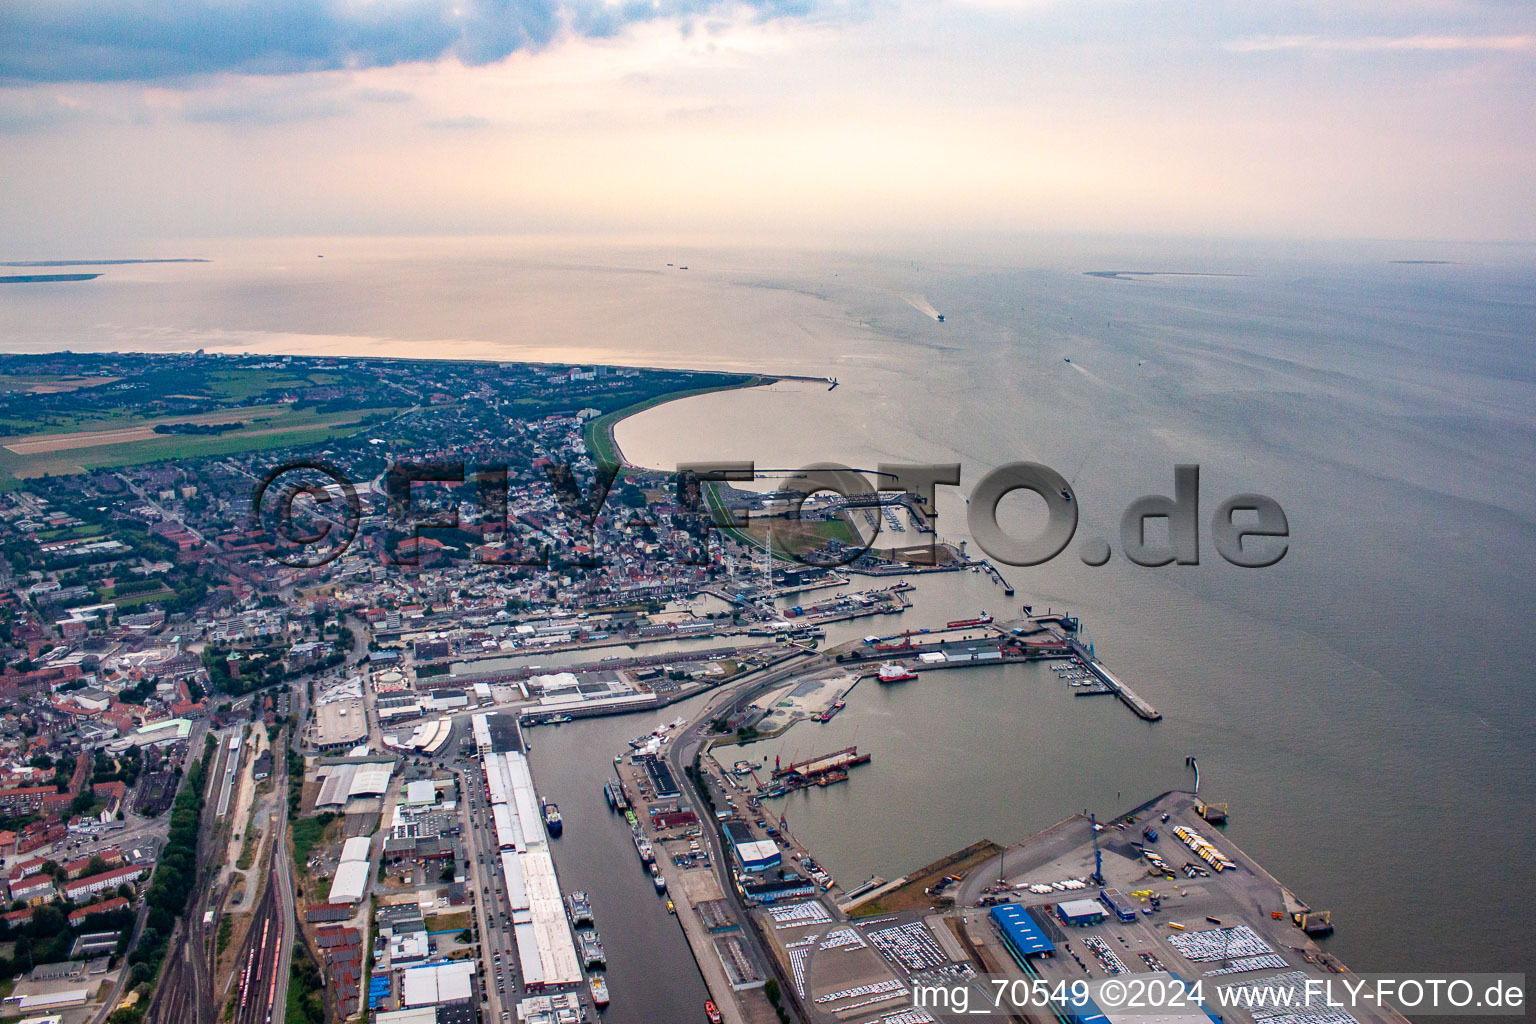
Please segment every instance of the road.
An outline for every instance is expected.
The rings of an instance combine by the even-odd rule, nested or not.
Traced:
[[[511,919],[512,910],[502,883],[500,852],[487,799],[482,765],[475,759],[455,769],[464,799],[466,829],[464,835],[470,866],[469,883],[474,895],[480,922],[481,953],[484,963],[484,990],[488,1000],[487,1020],[496,1024],[510,1017],[521,992],[522,981]]]
[[[777,962],[763,943],[731,878],[730,855],[724,848],[719,822],[700,797],[694,783],[686,771],[707,742],[712,721],[723,714],[728,715],[750,703],[764,692],[782,684],[790,677],[801,673],[825,658],[807,650],[804,656],[792,656],[768,669],[756,678],[728,691],[718,692],[716,698],[707,703],[695,718],[677,733],[664,754],[675,778],[688,781],[681,788],[686,799],[704,826],[700,831],[711,862],[720,878],[721,887],[738,921],[743,923],[738,935],[750,947],[757,962],[777,974]],[[791,979],[780,977],[778,981],[782,992],[789,994],[792,1004],[794,987]]]

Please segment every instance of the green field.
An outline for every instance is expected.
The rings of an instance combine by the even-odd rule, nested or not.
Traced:
[[[3,447],[8,443],[34,443],[44,438],[37,434],[0,438],[0,481],[66,474],[173,459],[187,459],[314,443],[352,435],[362,429],[364,419],[372,415],[390,416],[398,410],[390,408],[366,409],[324,413],[284,405],[227,409],[219,414],[224,418],[240,413],[243,428],[219,435],[156,434],[150,437],[84,447],[20,454]],[[172,417],[149,420],[84,421],[74,430],[52,432],[48,435],[139,428],[155,424],[195,421],[201,417]]]
[[[53,374],[0,374],[0,392],[31,392],[40,388],[47,388],[54,391],[71,390],[81,388],[96,387],[113,381],[118,378],[69,376]]]

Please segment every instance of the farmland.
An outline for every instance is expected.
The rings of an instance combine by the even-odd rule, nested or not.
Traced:
[[[65,474],[172,459],[185,459],[319,442],[357,433],[365,424],[395,413],[393,408],[357,409],[329,412],[275,405],[230,408],[213,413],[132,421],[124,419],[79,422],[74,430],[0,438],[0,474],[16,479]],[[235,423],[243,424],[240,429],[217,435],[156,434],[155,425],[177,423]]]

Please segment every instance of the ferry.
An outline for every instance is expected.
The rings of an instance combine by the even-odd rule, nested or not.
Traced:
[[[598,934],[594,931],[583,930],[577,933],[584,966],[589,969],[606,965],[606,956]]]
[[[604,977],[600,975],[594,975],[590,978],[589,985],[594,1004],[598,1008],[606,1007],[610,1001],[609,992]]]
[[[563,831],[563,820],[555,803],[550,802],[545,804],[544,813],[544,819],[547,830],[552,837],[559,837]]]
[[[912,680],[917,678],[917,674],[898,662],[886,662],[880,667],[877,678],[880,683],[885,684]]]
[[[705,1005],[705,1011],[709,1024],[722,1024],[722,1017],[716,1006],[712,1000],[706,1000]]]
[[[654,864],[654,853],[651,845],[645,837],[636,832],[634,835],[634,840],[637,851],[643,864]]]
[[[569,906],[572,923],[578,927],[595,924],[595,920],[588,895],[583,891],[573,891],[569,897]]]

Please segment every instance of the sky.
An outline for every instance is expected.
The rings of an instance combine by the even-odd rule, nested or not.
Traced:
[[[918,0],[3,0],[0,16],[0,245],[5,259],[49,256],[71,246],[217,237],[318,235],[597,234],[608,236],[814,242],[875,238],[950,239],[1011,232],[1175,235],[1187,237],[1536,241],[1536,4],[1515,0]]]

